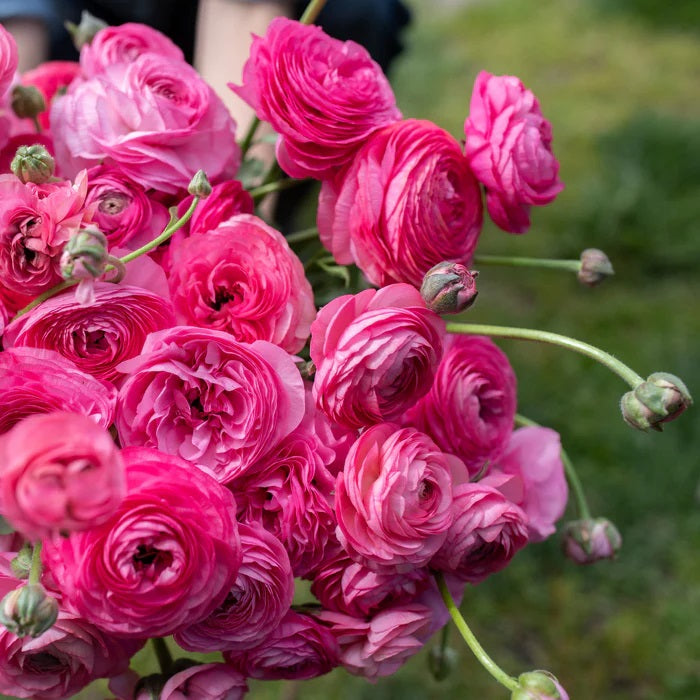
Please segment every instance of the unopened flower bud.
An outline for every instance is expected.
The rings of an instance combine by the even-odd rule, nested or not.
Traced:
[[[445,680],[456,667],[458,660],[458,655],[456,651],[449,647],[434,646],[430,650],[427,660],[429,669],[434,679],[438,681]]]
[[[478,293],[476,289],[476,279],[479,273],[475,271],[470,272],[464,265],[458,263],[445,261],[437,264],[428,271],[425,275],[420,289],[421,295],[429,309],[439,314],[456,314],[468,309],[475,301]]]
[[[20,637],[28,636],[37,637],[50,628],[57,619],[59,608],[56,599],[47,595],[46,591],[40,583],[25,585],[7,594],[0,602],[0,622],[11,632]]]
[[[303,362],[297,365],[300,373],[303,379],[308,380],[312,380],[316,370],[315,364],[311,361],[306,361],[308,362]]]
[[[608,277],[614,275],[614,269],[608,257],[603,251],[593,248],[583,250],[580,257],[581,265],[578,275],[579,281],[583,284],[591,287],[596,286],[602,282]]]
[[[17,85],[12,89],[11,100],[11,107],[16,116],[20,118],[35,118],[46,109],[46,104],[43,95],[36,87],[32,86]]]
[[[511,695],[511,700],[569,700],[569,696],[553,674],[546,671],[532,671],[520,675],[518,679],[519,686]]]
[[[565,555],[579,565],[591,564],[604,559],[613,559],[621,547],[622,539],[618,530],[610,521],[604,518],[570,521],[565,527],[563,535],[562,546]]]
[[[31,182],[37,184],[42,184],[48,182],[53,176],[55,168],[55,163],[54,159],[45,147],[40,144],[36,144],[29,146],[22,146],[18,148],[10,166],[13,173],[23,183]]]
[[[652,430],[661,431],[664,423],[671,421],[678,417],[693,403],[692,398],[685,384],[677,376],[661,372],[652,374],[643,382],[632,391],[626,393],[621,399],[621,408],[624,420],[630,425],[644,431]]]
[[[69,21],[65,22],[65,27],[71,36],[74,45],[79,52],[85,44],[90,44],[97,33],[101,30],[109,26],[106,22],[94,16],[84,9],[81,15],[81,20],[79,25]]]
[[[190,182],[188,188],[189,194],[203,199],[207,197],[211,194],[212,190],[211,184],[210,184],[206,175],[203,170],[199,170],[193,177]]]
[[[19,579],[27,579],[31,570],[32,554],[32,547],[26,543],[20,550],[10,564],[11,569],[14,575]]]
[[[105,235],[93,226],[80,231],[68,240],[63,249],[60,262],[63,279],[70,280],[96,279],[103,275],[108,261],[107,240]]]

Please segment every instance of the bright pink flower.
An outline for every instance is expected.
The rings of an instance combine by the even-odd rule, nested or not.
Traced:
[[[469,264],[478,239],[482,223],[481,191],[458,142],[448,133],[431,122],[419,120],[406,120],[388,126],[374,133],[358,153],[349,168],[334,181],[325,181],[319,201],[318,224],[322,242],[342,265],[355,262],[373,285],[384,286],[393,282],[407,282],[419,288],[424,274],[437,263],[447,260]]]
[[[505,450],[487,477],[481,482],[495,487],[514,503],[522,508],[528,516],[529,541],[534,542],[542,541],[555,532],[555,523],[564,514],[568,497],[568,489],[561,456],[561,441],[557,431],[542,427],[524,427],[513,432]]]
[[[83,414],[105,429],[113,423],[117,392],[111,384],[97,379],[81,371],[70,361],[53,351],[28,347],[9,348],[0,353],[0,394],[3,398],[0,404],[0,436],[28,416],[63,411]]]
[[[147,25],[135,23],[128,23],[118,26],[110,26],[98,31],[91,42],[83,46],[80,53],[80,66],[85,77],[90,78],[104,72],[108,66],[123,63],[127,64],[132,63],[141,55],[145,53],[154,53],[176,62],[184,62],[184,56],[182,52],[168,37]]]
[[[181,323],[230,332],[239,341],[267,340],[292,353],[298,352],[305,344],[316,314],[312,289],[306,278],[302,264],[281,234],[253,215],[241,214],[231,218],[206,235],[194,235],[180,242],[171,250],[169,283],[174,306]]]
[[[100,163],[117,164],[128,177],[147,188],[151,187],[163,193],[174,194],[184,190],[195,173],[202,168],[212,182],[232,177],[238,169],[241,153],[235,141],[235,124],[221,101],[190,65],[147,52],[131,62],[114,64],[92,79],[73,82],[66,95],[54,101],[51,117],[56,144],[57,161],[63,172],[73,173],[81,168]]]
[[[279,540],[259,525],[239,523],[242,553],[242,562],[235,582],[223,603],[204,620],[181,630],[174,636],[177,642],[183,649],[202,652],[228,650],[245,650],[263,643],[279,624],[291,606],[294,593],[294,577],[286,550]]]
[[[104,283],[95,283],[95,303],[86,307],[79,304],[72,289],[51,298],[11,323],[7,328],[3,339],[6,347],[36,347],[54,350],[75,363],[78,368],[98,378],[111,380],[119,376],[117,365],[140,352],[148,333],[174,325],[173,309],[167,300],[142,288]]]
[[[0,24],[0,99],[3,97],[13,81],[18,65],[18,55],[17,46],[13,36]]]
[[[179,459],[148,448],[127,448],[121,451],[126,468],[127,494],[120,506],[108,521],[96,528],[44,543],[44,560],[68,603],[88,620],[107,632],[126,637],[168,636],[182,627],[204,619],[223,602],[235,580],[241,560],[240,540],[235,519],[235,504],[232,495],[210,475]]]
[[[558,178],[559,165],[551,150],[551,125],[542,115],[538,101],[516,76],[497,76],[481,71],[476,79],[471,97],[469,118],[465,121],[466,154],[477,179],[485,185],[487,192],[487,206],[490,216],[498,226],[511,233],[524,233],[530,226],[529,210],[531,205],[543,205],[552,201],[564,187]]]
[[[33,69],[24,73],[21,78],[22,85],[36,87],[44,97],[46,108],[38,117],[40,125],[44,130],[50,129],[49,113],[52,100],[57,94],[64,91],[80,74],[80,64],[74,61],[47,61]]]
[[[394,284],[379,290],[365,290],[357,294],[338,297],[322,308],[312,326],[310,354],[316,368],[313,390],[318,406],[331,420],[349,428],[356,428],[399,417],[430,389],[442,352],[444,322],[435,313],[428,310],[418,291],[406,284]]]
[[[3,515],[32,541],[57,533],[81,531],[98,525],[107,520],[119,505],[124,495],[124,470],[119,451],[108,431],[84,415],[62,412],[29,416],[0,438],[0,505]]]
[[[467,479],[467,470],[459,459],[442,452],[429,437],[412,428],[401,429],[396,424],[384,423],[372,427],[363,432],[349,452],[344,471],[338,477],[336,487],[336,514],[338,522],[337,538],[352,558],[372,569],[402,572],[424,566],[442,545],[453,518],[452,505],[453,487]]]
[[[337,644],[331,632],[311,617],[290,610],[271,636],[261,645],[246,652],[225,652],[224,657],[227,662],[248,677],[267,680],[290,679],[304,680],[321,676],[330,671],[339,664]]]
[[[291,356],[276,346],[264,341],[247,344],[240,343],[224,332],[182,326],[153,334],[147,339],[140,356],[121,366],[121,371],[129,375],[120,391],[116,424],[122,444],[152,446],[210,468],[223,483],[242,473],[264,454],[282,441],[301,421],[304,411],[304,391],[301,377]]]
[[[179,672],[170,677],[160,693],[159,700],[242,700],[248,689],[245,676],[230,666],[222,663],[211,663],[202,665],[196,665]],[[145,694],[145,700],[150,700],[151,695]],[[135,700],[140,700],[140,694]]]
[[[478,583],[506,566],[517,551],[528,543],[527,515],[517,506],[512,503],[497,490],[489,486],[478,483],[466,483],[456,487],[453,507],[454,521],[448,531],[444,543],[430,563],[431,567],[447,572],[464,581]]]
[[[445,344],[445,352],[430,391],[414,406],[407,411],[402,423],[414,426],[426,433],[445,451],[456,455],[466,463],[473,477],[502,453],[511,434],[516,407],[516,379],[507,357],[492,341],[484,337],[455,335],[448,338]]]
[[[277,18],[269,25],[265,38],[254,37],[249,58],[244,68],[242,86],[229,85],[235,93],[253,107],[260,118],[269,122],[281,137],[278,143],[277,156],[281,166],[291,176],[324,179],[351,160],[355,151],[374,130],[401,118],[390,85],[379,67],[363,47],[353,42],[344,42],[331,38],[317,26],[307,26],[285,18]]]

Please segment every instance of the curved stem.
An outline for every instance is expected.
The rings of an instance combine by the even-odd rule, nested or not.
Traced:
[[[581,268],[581,260],[550,259],[489,255],[476,255],[473,261],[475,265],[488,265],[518,267],[528,267],[558,269],[575,272],[579,272]]]
[[[285,190],[303,182],[304,181],[292,178],[286,178],[277,181],[261,185],[250,190],[249,193],[256,204],[268,194],[277,191]]]
[[[62,291],[78,284],[78,280],[67,280],[56,285],[38,296],[15,314],[14,319],[15,319],[25,314],[48,299]]]
[[[560,346],[574,351],[591,358],[605,366],[630,385],[633,389],[643,382],[643,378],[626,365],[610,354],[594,346],[570,337],[542,330],[452,322],[447,322],[447,332],[527,340],[535,341]]]
[[[305,10],[299,21],[303,24],[313,24],[317,18],[326,3],[326,0],[311,0]]]
[[[161,671],[165,676],[169,674],[173,664],[173,659],[169,649],[164,639],[160,638],[153,638],[151,639]]]
[[[318,237],[318,229],[315,227],[311,227],[291,234],[286,237],[286,239],[289,244],[309,241],[314,239]]]
[[[40,581],[42,570],[41,555],[42,547],[42,543],[40,539],[34,544],[32,553],[31,566],[28,581],[29,584],[36,584]]]
[[[582,484],[579,478],[576,470],[567,452],[562,447],[561,452],[561,457],[564,468],[567,481],[574,495],[579,516],[582,519],[589,519],[592,517]],[[542,427],[538,423],[517,413],[515,416],[515,422],[517,426]]]
[[[436,571],[434,575],[444,602],[456,627],[467,644],[482,666],[500,683],[513,692],[519,687],[518,681],[510,676],[495,663],[479,643],[467,624],[456,605],[450,593],[442,573]]]

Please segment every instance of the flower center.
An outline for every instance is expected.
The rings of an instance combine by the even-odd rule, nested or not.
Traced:
[[[158,574],[172,563],[173,558],[170,552],[159,550],[151,545],[146,544],[142,544],[137,547],[136,553],[132,556],[132,560],[134,568],[137,572],[141,572],[149,567],[153,567]]]

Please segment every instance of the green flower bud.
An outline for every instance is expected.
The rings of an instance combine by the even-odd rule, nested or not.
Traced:
[[[67,21],[64,26],[71,36],[74,45],[79,52],[85,44],[90,44],[97,33],[101,30],[109,26],[106,22],[94,16],[84,9],[81,15],[81,20],[79,25]]]
[[[478,275],[476,271],[471,272],[462,264],[446,261],[438,264],[431,268],[425,275],[420,289],[421,295],[428,308],[438,314],[456,314],[468,309],[474,302],[478,294],[475,280]]]
[[[622,545],[622,538],[616,527],[606,518],[589,519],[572,521],[566,524],[563,534],[562,547],[565,555],[574,562],[581,565],[591,564],[604,559],[614,559]]]
[[[37,637],[53,626],[57,618],[59,609],[56,599],[47,595],[46,591],[41,584],[27,584],[7,594],[0,602],[0,622],[11,632],[20,637],[28,636]]]
[[[53,176],[55,169],[55,161],[46,148],[38,143],[31,146],[22,146],[18,148],[14,157],[11,163],[11,169],[15,176],[19,178],[23,183],[31,182],[37,184],[42,184],[48,182]]]
[[[96,279],[103,275],[109,258],[107,247],[108,243],[105,235],[93,226],[80,231],[68,240],[63,249],[60,262],[63,279],[69,280]]]
[[[188,188],[189,194],[200,197],[202,199],[207,197],[211,194],[212,190],[211,184],[209,182],[206,175],[203,170],[199,170],[193,177],[190,182]]]
[[[569,700],[569,696],[553,675],[546,671],[532,671],[521,674],[518,679],[519,687],[511,694],[511,700]]]
[[[609,259],[605,253],[598,249],[590,248],[583,251],[580,256],[581,266],[577,276],[580,282],[585,285],[591,287],[596,286],[602,282],[608,277],[614,274],[614,269]]]
[[[682,381],[673,374],[660,372],[652,374],[643,382],[632,391],[626,393],[621,399],[621,410],[625,421],[631,426],[644,431],[652,430],[661,431],[664,423],[674,420],[692,405],[693,401],[688,389]]]
[[[17,85],[12,89],[11,100],[11,108],[18,118],[35,118],[46,109],[46,104],[42,94],[35,86],[29,86]]]

